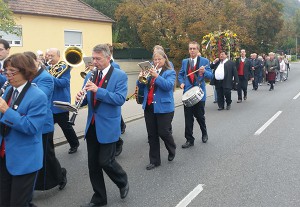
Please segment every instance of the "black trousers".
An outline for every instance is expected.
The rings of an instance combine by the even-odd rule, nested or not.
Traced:
[[[147,104],[144,114],[146,125],[148,136],[148,140],[150,148],[149,153],[150,162],[151,164],[160,165],[161,163],[160,152],[160,143],[159,136],[164,142],[165,146],[168,151],[169,155],[175,155],[176,145],[173,138],[171,128],[172,130],[171,124],[173,119],[174,113],[175,112],[157,114],[159,113],[154,113],[153,105],[152,103],[149,107]]]
[[[215,82],[216,92],[217,90],[218,103],[218,107],[220,108],[224,108],[224,105],[226,99],[226,104],[229,105],[232,103],[231,96],[231,89],[229,88],[223,88],[222,83],[223,85],[223,80],[216,80]]]
[[[252,81],[253,87],[253,89],[257,90],[258,88],[259,78],[259,74],[254,74],[254,80]]]
[[[189,142],[194,143],[195,138],[194,138],[193,134],[194,118],[195,117],[200,127],[202,134],[202,136],[207,134],[206,124],[205,119],[205,101],[201,101],[191,107],[188,107],[184,106],[185,125],[185,137]]]
[[[91,201],[93,203],[100,203],[107,204],[107,198],[105,184],[103,174],[103,170],[114,183],[120,188],[125,187],[128,181],[127,174],[117,162],[115,159],[116,143],[102,144],[98,142],[96,135],[95,125],[90,125],[86,135],[87,146],[88,158],[88,164],[90,180],[94,191]]]
[[[42,138],[43,142],[44,157],[43,162],[43,169],[39,170],[35,188],[35,190],[47,190],[52,188],[58,185],[62,182],[63,177],[61,165],[55,155],[55,151],[53,139],[53,132],[43,134]]]
[[[248,96],[247,95],[247,91],[248,81],[244,76],[239,76],[239,82],[237,86],[238,100],[242,100],[242,92],[244,93],[244,97]]]
[[[121,124],[120,122],[121,130],[126,126],[124,125],[126,125],[122,116],[121,117]]]
[[[9,206],[16,207],[25,207],[29,206],[29,202],[30,202],[33,195],[35,181],[37,176],[37,172],[34,172],[27,174],[15,176],[11,175],[8,171],[6,165],[6,161],[5,156],[4,158],[0,158],[0,206],[3,207],[11,207]]]
[[[53,114],[54,119],[54,123],[57,123],[61,128],[70,146],[70,147],[74,147],[79,146],[79,143],[78,138],[74,130],[72,125],[69,122],[68,124],[69,118],[69,112],[62,112],[64,113]]]

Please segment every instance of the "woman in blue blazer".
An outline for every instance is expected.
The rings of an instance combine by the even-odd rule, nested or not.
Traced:
[[[0,154],[0,206],[29,206],[29,202],[32,196],[33,191],[38,170],[42,168],[43,160],[42,133],[43,127],[46,119],[47,109],[47,97],[41,90],[29,82],[36,72],[35,65],[32,59],[20,53],[11,56],[5,60],[4,65],[6,69],[6,76],[11,85],[6,90],[3,97],[0,98],[0,110],[1,114],[0,125],[0,141],[1,145]]]
[[[175,81],[176,76],[176,72],[171,68],[170,64],[166,55],[162,50],[156,50],[153,55],[153,62],[156,68],[151,68],[150,71],[151,77],[148,77],[148,84],[143,84],[137,80],[137,84],[140,89],[144,91],[144,100],[142,106],[144,110],[144,114],[148,136],[148,140],[150,148],[149,155],[150,160],[150,164],[146,166],[146,170],[150,170],[160,165],[161,163],[160,153],[160,149],[159,136],[163,140],[169,154],[168,156],[168,160],[171,161],[174,159],[176,146],[172,135],[171,126],[174,114],[174,101],[173,92]],[[143,75],[142,71],[139,76],[139,77]]]

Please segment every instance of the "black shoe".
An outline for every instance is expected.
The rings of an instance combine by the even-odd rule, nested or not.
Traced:
[[[244,100],[247,100],[247,96],[244,96]]]
[[[224,107],[220,108],[218,108],[218,111],[224,110]]]
[[[217,103],[217,101],[212,102],[215,103]]]
[[[121,134],[124,134],[125,133],[126,125],[125,123],[122,128],[121,126]]]
[[[126,186],[122,188],[120,188],[120,195],[121,199],[127,198],[126,197],[129,191],[129,186],[128,181],[126,185]]]
[[[194,143],[189,141],[186,141],[186,143],[182,145],[182,148],[188,148],[195,145],[194,144]]]
[[[79,143],[77,146],[73,147],[70,148],[68,152],[70,154],[76,153],[79,146]]]
[[[29,205],[29,207],[37,207],[34,203],[30,202]]]
[[[231,105],[227,105],[226,110],[230,110],[231,109]]]
[[[60,168],[62,169],[62,173],[63,177],[61,183],[59,185],[59,190],[60,190],[64,189],[67,183],[67,177],[66,176],[67,172],[65,168]]]
[[[241,103],[242,101],[240,98],[237,102],[237,103]]]
[[[168,161],[173,161],[175,157],[175,154],[169,154],[168,157]]]
[[[116,143],[116,151],[115,156],[119,156],[120,155],[122,151],[123,141],[120,137],[119,139]]]
[[[79,206],[82,207],[98,207],[107,205],[107,202],[102,202],[104,203],[89,203],[81,205]]]
[[[208,139],[208,135],[206,134],[207,135],[203,135],[202,138],[202,142],[205,143],[206,143]]]
[[[160,165],[151,164],[151,163],[147,165],[146,168],[147,170],[151,170]]]

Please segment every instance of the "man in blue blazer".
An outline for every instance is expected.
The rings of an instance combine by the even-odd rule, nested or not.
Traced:
[[[0,38],[0,88],[2,87],[6,80],[6,76],[3,74],[4,70],[3,63],[4,65],[4,60],[9,56],[10,48],[11,48],[9,44],[6,40]]]
[[[50,64],[53,66],[59,63],[61,63],[61,68],[58,70],[62,70],[68,67],[69,67],[60,77],[53,77],[54,85],[54,91],[52,99],[52,104],[54,100],[55,101],[71,102],[70,91],[70,79],[71,77],[70,72],[71,68],[67,65],[62,61],[60,61],[60,51],[56,48],[53,48],[49,49],[48,54],[49,59],[51,59]],[[63,110],[52,105],[51,109],[53,113],[54,121],[54,123],[57,123],[61,128],[70,146],[69,152],[67,153],[72,154],[76,152],[79,146],[79,143],[78,138],[74,130],[72,125],[68,122],[69,120],[69,111]],[[48,67],[48,69],[50,68],[52,67]]]
[[[43,140],[43,152],[44,150],[43,168],[39,172],[36,183],[35,190],[47,190],[52,188],[58,185],[60,190],[64,188],[67,182],[66,173],[66,169],[62,168],[58,160],[55,155],[54,143],[53,140],[54,128],[53,115],[51,109],[52,103],[52,99],[54,87],[53,77],[45,70],[41,66],[37,59],[37,56],[33,52],[24,52],[25,55],[34,60],[36,64],[37,72],[31,82],[37,85],[39,89],[43,91],[47,97],[47,117],[44,125],[42,134]]]
[[[47,97],[42,91],[35,86],[31,85],[29,81],[36,72],[34,62],[20,52],[7,58],[4,63],[6,70],[6,75],[11,85],[6,90],[3,97],[0,97],[0,141],[1,145],[0,152],[0,206],[29,206],[29,202],[32,196],[38,170],[42,168],[43,163],[42,130],[46,119],[47,107]]]
[[[96,69],[90,72],[85,79],[84,88],[87,92],[82,105],[88,105],[88,112],[87,123],[85,133],[85,138],[87,143],[89,175],[94,192],[90,202],[88,204],[82,205],[83,207],[96,206],[103,206],[107,204],[107,199],[103,173],[103,169],[109,177],[118,187],[120,191],[120,196],[123,200],[127,195],[129,188],[127,174],[117,162],[115,159],[116,143],[118,141],[121,134],[120,124],[121,118],[121,107],[125,101],[127,93],[127,76],[122,70],[116,69],[110,64],[110,58],[111,54],[107,45],[105,44],[101,44],[94,47],[92,53],[93,63]],[[80,100],[84,94],[83,90],[77,94],[76,101]]]
[[[178,79],[180,84],[180,88],[183,89],[183,93],[184,93],[193,87],[200,84],[200,86],[204,93],[204,97],[196,104],[191,107],[184,106],[185,126],[185,133],[186,143],[182,145],[182,148],[188,148],[194,145],[194,139],[193,132],[194,116],[200,126],[202,134],[202,142],[205,143],[207,142],[208,138],[207,130],[205,120],[205,112],[206,90],[205,79],[212,79],[213,76],[210,67],[209,60],[205,58],[198,56],[198,54],[200,47],[198,43],[193,41],[189,43],[189,50],[190,58],[184,59],[182,62],[182,66],[178,76]],[[187,76],[189,74],[193,72],[199,69],[199,72],[196,72],[191,75]]]

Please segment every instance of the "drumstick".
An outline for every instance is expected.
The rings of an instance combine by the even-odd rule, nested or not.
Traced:
[[[187,76],[189,76],[197,72],[201,69],[201,67],[205,67],[204,68],[208,66],[208,64],[204,66],[201,66],[200,68],[186,75]]]

